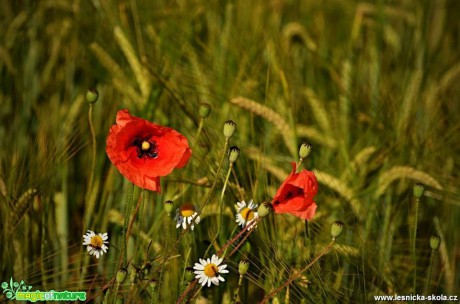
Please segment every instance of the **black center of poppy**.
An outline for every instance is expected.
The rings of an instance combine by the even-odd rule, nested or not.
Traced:
[[[134,145],[137,149],[137,154],[138,158],[157,158],[158,156],[158,148],[155,141],[147,139],[140,138],[136,138],[133,142],[133,147]]]

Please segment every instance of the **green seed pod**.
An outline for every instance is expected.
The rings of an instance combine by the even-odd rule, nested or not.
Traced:
[[[99,96],[98,90],[94,88],[90,88],[92,89],[88,89],[86,93],[86,101],[91,104],[94,104],[97,100]]]
[[[241,260],[239,263],[239,268],[238,266],[239,274],[241,275],[245,275],[247,272],[249,268],[250,264],[248,260]]]
[[[191,282],[195,280],[195,278],[194,269],[191,267],[187,267],[185,270],[185,279],[187,282]]]
[[[302,159],[304,159],[308,157],[311,151],[312,147],[312,145],[308,143],[302,143],[302,144],[299,149],[299,157]]]
[[[200,103],[199,112],[200,117],[204,119],[205,118],[207,118],[210,114],[211,110],[211,106],[207,103]]]
[[[174,202],[170,200],[166,201],[165,200],[164,206],[165,212],[168,214],[170,214],[172,211],[174,207]]]
[[[126,278],[128,274],[128,273],[127,269],[124,268],[120,268],[117,272],[115,279],[116,279],[117,284],[122,284]]]
[[[439,249],[441,239],[440,236],[436,235],[432,235],[434,236],[431,236],[430,241],[430,246],[432,250],[438,250],[438,247]]]
[[[152,279],[150,280],[149,281],[149,285],[152,290],[153,291],[154,291],[157,285],[157,281],[156,279]]]
[[[234,121],[230,120],[229,120],[225,122],[223,132],[225,137],[227,138],[231,138],[233,135],[236,129],[236,124]]]
[[[263,202],[258,208],[257,212],[259,217],[264,217],[271,213],[273,210],[273,205],[269,202]]]
[[[340,236],[343,230],[344,224],[345,223],[338,221],[334,221],[331,227],[331,236],[335,239]]]
[[[232,146],[229,150],[229,162],[233,164],[234,163],[235,163],[239,155],[240,151],[240,149],[236,146]]]
[[[422,197],[424,193],[424,186],[423,184],[417,183],[413,188],[413,192],[414,196],[418,199]]]

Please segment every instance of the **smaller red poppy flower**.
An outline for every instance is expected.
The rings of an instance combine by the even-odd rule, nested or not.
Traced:
[[[309,220],[314,216],[317,206],[313,199],[318,190],[318,185],[317,180],[313,172],[304,169],[300,173],[296,173],[296,163],[292,163],[292,171],[290,174],[282,184],[275,195],[272,204],[276,213],[290,213],[302,219]]]
[[[117,113],[116,124],[111,127],[106,142],[106,151],[108,156],[111,161],[117,168],[121,174],[134,184],[142,188],[160,192],[160,177],[168,175],[176,168],[181,168],[186,165],[192,153],[187,140],[184,136],[172,128],[161,126],[143,119],[130,115],[128,110],[121,110]]]

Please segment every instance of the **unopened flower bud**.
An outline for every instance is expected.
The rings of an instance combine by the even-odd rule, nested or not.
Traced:
[[[438,247],[439,249],[441,239],[440,236],[436,235],[432,235],[434,236],[431,236],[430,241],[430,246],[432,250],[438,250]]]
[[[345,223],[338,221],[334,221],[331,227],[331,236],[335,239],[340,236],[343,230],[344,224]]]
[[[155,289],[157,285],[157,281],[156,279],[153,279],[149,280],[149,285],[153,292],[154,289],[155,291]]]
[[[234,121],[230,120],[229,120],[225,122],[223,132],[225,137],[228,138],[232,137],[236,129],[236,123]]]
[[[115,279],[116,279],[117,284],[122,284],[126,278],[128,274],[128,271],[124,268],[120,268],[117,272]]]
[[[99,96],[97,89],[93,88],[89,89],[88,89],[86,93],[86,101],[91,104],[95,103],[97,100]]]
[[[185,279],[187,282],[191,282],[194,281],[195,277],[194,270],[192,267],[187,267],[185,270]]]
[[[419,183],[417,183],[413,188],[413,192],[414,196],[418,199],[422,197],[424,192],[424,185]]]
[[[245,275],[247,272],[249,268],[250,264],[248,260],[241,260],[239,263],[239,268],[238,266],[239,274],[241,275]]]
[[[229,162],[231,163],[235,163],[239,155],[240,151],[240,149],[236,146],[232,146],[229,150]]]
[[[307,158],[311,151],[312,147],[312,145],[308,143],[302,143],[302,144],[299,149],[299,156],[302,160],[303,159]]]
[[[273,205],[269,202],[263,202],[263,203],[259,205],[257,212],[259,217],[264,217],[271,213],[273,210]]]
[[[201,103],[199,109],[199,114],[202,119],[203,117],[203,119],[208,117],[211,111],[211,108],[209,104],[207,103]]]
[[[165,212],[168,214],[170,214],[172,211],[174,207],[174,202],[170,200],[166,201],[165,200],[164,206]]]

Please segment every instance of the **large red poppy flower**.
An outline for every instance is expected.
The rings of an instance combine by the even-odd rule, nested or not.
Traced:
[[[292,171],[277,191],[272,203],[276,213],[290,213],[302,219],[309,220],[314,216],[317,206],[313,199],[318,190],[318,185],[317,180],[313,172],[305,170],[303,170],[299,173],[296,173],[296,163],[292,163]]]
[[[160,192],[160,177],[165,176],[171,173],[173,169],[184,167],[187,163],[192,153],[186,138],[174,129],[158,125],[137,117],[131,116],[127,110],[121,110],[117,113],[116,124],[111,127],[106,143],[106,151],[111,162],[115,165],[122,175],[134,184],[142,188]]]

